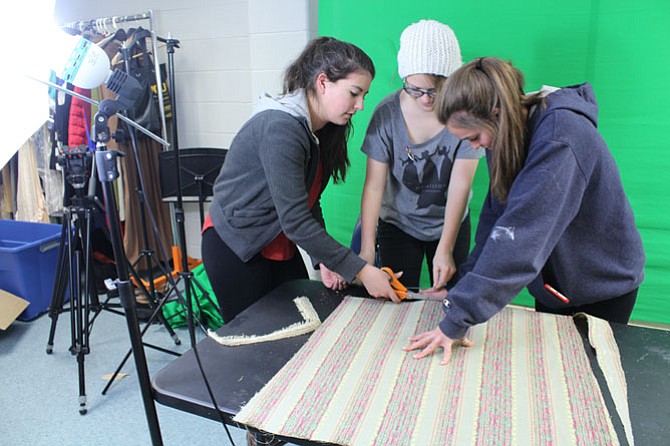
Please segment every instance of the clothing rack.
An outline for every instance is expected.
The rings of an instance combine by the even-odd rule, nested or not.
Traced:
[[[162,139],[167,142],[167,130],[165,116],[165,108],[163,96],[161,90],[163,83],[161,78],[160,65],[158,61],[157,38],[155,31],[155,24],[153,10],[148,10],[147,12],[131,15],[107,17],[85,20],[69,22],[61,26],[61,28],[73,30],[81,34],[91,30],[100,34],[111,34],[119,29],[119,24],[144,20],[149,20],[149,28],[152,38],[152,46],[155,76],[158,90],[157,94],[159,105],[161,119]],[[163,150],[167,150],[166,146]]]
[[[153,14],[150,9],[148,12],[134,15],[117,16],[70,22],[63,25],[61,27],[75,30],[81,33],[87,30],[95,30],[96,32],[104,34],[113,32],[117,30],[120,23],[144,20],[150,20],[152,23],[152,31],[153,29]]]

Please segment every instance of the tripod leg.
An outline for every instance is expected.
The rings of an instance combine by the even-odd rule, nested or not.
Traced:
[[[87,413],[85,374],[85,355],[88,354],[88,327],[82,323],[88,319],[88,299],[86,299],[86,290],[83,294],[80,283],[77,295],[77,322],[78,328],[77,332],[78,340],[75,353],[77,357],[79,384],[79,411],[82,416]],[[76,277],[79,282],[81,279],[81,253],[77,253],[77,273]],[[82,294],[84,298],[82,303]]]
[[[91,309],[89,304],[91,297],[92,270],[90,266],[92,259],[90,238],[91,220],[90,210],[85,207],[77,206],[74,213],[70,212],[70,220],[74,229],[68,229],[66,238],[67,244],[70,296],[71,340],[70,353],[77,358],[79,393],[79,412],[82,416],[87,413],[87,403],[85,377],[85,356],[90,353],[89,336],[91,327],[89,317]],[[75,201],[81,205],[81,196]]]
[[[166,297],[156,298],[156,295],[159,294],[155,289],[151,281],[151,286],[152,290],[150,291],[145,288],[138,274],[128,262],[129,273],[130,273],[147,299],[148,304],[152,312],[152,320],[154,319],[153,315],[156,315],[161,323],[166,329],[176,345],[180,345],[181,341],[176,333],[167,321],[161,311],[157,311],[158,308],[162,307],[163,303],[166,299]],[[150,325],[150,322],[146,323]]]
[[[202,320],[202,313],[201,311],[197,313],[190,311],[193,307],[194,294],[192,292],[192,287],[187,283],[188,276],[192,274],[189,272],[181,272],[172,290],[165,296],[167,301],[173,291],[177,297],[177,301],[183,306],[183,311],[186,315],[187,322],[190,323],[189,319],[193,318],[193,322],[197,323],[203,333],[207,334],[207,328]],[[176,287],[182,280],[184,278],[184,289],[181,291]],[[190,298],[190,304],[189,301],[189,296]]]
[[[65,210],[62,225],[61,236],[58,251],[58,257],[54,284],[48,314],[52,321],[51,323],[49,335],[47,342],[46,353],[51,354],[53,349],[56,327],[59,315],[63,310],[64,297],[66,289],[69,266],[66,256],[67,248],[66,242],[70,228],[70,224],[69,211]]]
[[[112,375],[108,382],[103,389],[101,393],[102,395],[106,395],[107,392],[113,383],[123,367],[129,358],[132,353],[132,349],[129,349],[128,351],[119,365]]]
[[[153,398],[151,381],[139,329],[136,311],[136,304],[125,262],[117,261],[117,269],[118,279],[116,283],[119,291],[119,295],[125,314],[130,340],[148,425],[152,441],[155,446],[163,446],[157,413]],[[103,186],[107,214],[110,222],[110,233],[115,259],[121,259],[125,257],[120,229],[119,218],[114,194],[111,188],[111,182],[117,178],[116,159],[117,152],[107,152],[105,145],[98,140],[98,150],[96,156],[98,174]],[[95,134],[106,136],[106,127],[100,124],[106,124],[107,116],[103,115],[99,111],[96,115],[96,127]]]
[[[87,402],[85,384],[85,375],[84,354],[80,352],[77,356],[78,369],[79,379],[79,411],[80,415],[85,415],[87,412]]]
[[[82,415],[87,413],[84,360],[89,351],[88,337],[89,333],[88,314],[89,310],[87,293],[89,280],[88,276],[89,268],[85,267],[87,277],[82,278],[82,261],[91,257],[83,253],[89,246],[88,241],[83,245],[81,221],[86,215],[82,208],[68,206],[64,214],[56,275],[49,311],[49,315],[52,320],[49,337],[47,344],[47,353],[51,354],[53,350],[53,342],[59,313],[62,312],[67,288],[69,285],[70,297],[69,305],[71,338],[70,353],[77,357],[79,385],[79,411]],[[82,294],[82,279],[84,284],[84,294]]]
[[[88,309],[86,304],[82,305],[81,278],[81,251],[76,251],[74,255],[74,264],[71,269],[72,273],[71,281],[72,293],[70,306],[72,313],[73,330],[75,334],[71,348],[71,354],[77,356],[79,391],[79,411],[82,416],[87,413],[86,401],[85,374],[84,360],[85,356],[88,352],[86,328],[83,326],[84,314]]]
[[[206,324],[205,317],[200,301],[197,297],[195,293],[193,282],[193,276],[190,272],[185,275],[185,293],[188,298],[192,299],[192,306],[194,301],[197,311],[194,312],[194,316],[198,315],[199,322],[202,327]]]
[[[102,391],[102,395],[106,395],[108,390],[116,379],[116,377],[120,372],[129,358],[132,353],[132,349],[130,348],[119,365]],[[140,333],[140,337],[143,337],[146,332],[151,325],[157,314],[161,313],[162,309],[162,302],[155,310],[144,326]],[[177,356],[182,356],[178,353],[174,352],[161,348],[147,344],[142,344],[156,349]]]
[[[85,236],[85,246],[84,255],[86,256],[85,261],[85,282],[84,287],[88,298],[86,301],[87,304],[91,303],[91,309],[97,313],[101,308],[99,299],[95,283],[93,249],[94,250],[91,238],[93,230],[93,215],[90,207],[87,207],[84,212],[85,216],[86,229]],[[88,319],[88,317],[89,312],[87,310],[86,314]],[[87,321],[87,328],[88,326],[88,320]]]
[[[216,308],[220,315],[223,317],[221,313],[221,311],[218,302],[217,302],[213,300],[208,292],[191,272],[191,281],[196,285],[203,295],[204,298],[215,308]]]
[[[142,279],[136,269],[136,267],[139,263],[141,259],[139,257],[135,263],[130,262],[124,255],[124,262],[126,266],[126,269],[135,282],[146,297],[149,302],[152,309],[156,301],[156,292],[153,286],[153,282],[150,284],[152,289],[151,291],[147,290],[143,285]],[[181,341],[176,333],[165,319],[161,312],[159,319],[165,327],[176,345],[180,345]],[[111,235],[102,217],[95,207],[93,213],[100,225],[106,238],[111,242]],[[164,274],[167,276],[168,272],[164,270]],[[160,266],[162,264],[156,263]]]

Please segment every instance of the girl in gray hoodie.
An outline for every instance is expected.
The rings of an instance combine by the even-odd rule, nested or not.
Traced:
[[[314,265],[320,269],[324,284],[333,289],[341,289],[355,279],[359,280],[371,295],[399,301],[390,285],[386,273],[370,265],[326,233],[318,199],[330,179],[336,183],[344,180],[349,162],[347,154],[347,139],[353,114],[363,108],[363,101],[375,73],[373,62],[359,47],[333,38],[323,37],[311,41],[285,72],[283,95],[276,97],[263,97],[254,113],[233,139],[220,173],[213,187],[213,199],[203,228],[202,251],[204,266],[226,323],[284,281],[309,277],[296,246],[302,247],[312,258]]]

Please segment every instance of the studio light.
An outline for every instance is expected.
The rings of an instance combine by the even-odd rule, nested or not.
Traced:
[[[91,89],[104,85],[118,96],[115,101],[104,101],[100,104],[84,96],[71,94],[85,101],[101,107],[100,111],[105,115],[110,116],[131,106],[143,90],[138,81],[119,70],[112,71],[109,58],[103,49],[82,37],[69,35],[57,27],[54,22],[54,0],[24,0],[17,5],[12,4],[12,11],[5,11],[9,7],[3,4],[0,8],[7,16],[31,18],[31,27],[41,32],[32,34],[21,28],[27,26],[19,21],[12,21],[6,26],[0,27],[0,39],[4,42],[9,42],[4,60],[8,62],[0,72],[0,85],[4,85],[3,100],[5,106],[0,107],[0,131],[3,136],[3,143],[0,147],[0,169],[4,166],[20,148],[49,118],[49,92],[48,87],[63,90],[64,86],[50,82],[52,72],[63,82],[85,89]],[[161,138],[138,125],[124,115],[118,114],[118,118],[168,148],[169,144]],[[13,8],[19,8],[18,14]]]

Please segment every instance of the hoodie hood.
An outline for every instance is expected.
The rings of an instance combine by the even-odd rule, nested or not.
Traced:
[[[253,116],[267,110],[276,110],[285,112],[301,120],[305,120],[310,131],[313,132],[307,101],[306,93],[304,89],[299,89],[291,93],[278,96],[273,96],[267,93],[260,96],[258,100],[252,115]]]
[[[597,118],[598,108],[593,90],[590,84],[585,83],[578,85],[565,87],[548,92],[546,96],[546,106],[535,111],[530,118],[531,127],[534,128],[539,124],[543,117],[550,115],[552,112],[561,109],[566,109],[586,117],[597,128]],[[543,92],[548,89],[543,88]]]

